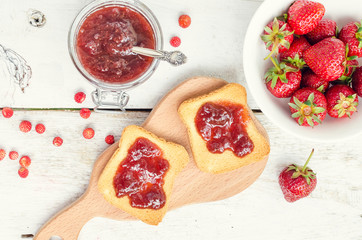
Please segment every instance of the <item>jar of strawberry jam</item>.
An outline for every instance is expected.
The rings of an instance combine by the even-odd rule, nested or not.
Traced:
[[[163,39],[160,25],[156,18],[149,8],[137,0],[97,0],[92,2],[82,9],[76,17],[70,29],[68,41],[69,50],[71,58],[79,72],[92,84],[97,88],[92,94],[93,100],[96,105],[95,110],[121,108],[123,111],[129,99],[129,95],[124,91],[147,81],[156,69],[159,63],[158,59],[144,56],[133,53],[131,49],[135,46],[154,49],[162,49],[163,45]]]

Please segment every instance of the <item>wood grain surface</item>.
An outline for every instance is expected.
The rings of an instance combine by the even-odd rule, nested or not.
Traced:
[[[215,78],[203,77],[195,77],[184,82],[168,93],[153,110],[142,126],[148,130],[165,139],[183,145],[188,150],[190,158],[190,162],[185,168],[177,177],[175,181],[172,196],[171,194],[169,209],[174,209],[188,204],[215,201],[224,199],[232,196],[242,191],[252,184],[262,172],[267,162],[267,157],[258,162],[245,166],[234,171],[216,175],[200,171],[193,160],[187,134],[186,128],[183,124],[178,115],[178,106],[185,100],[208,93],[221,87],[228,83],[223,80]],[[53,236],[59,236],[64,240],[72,240],[77,239],[80,231],[84,224],[94,217],[105,217],[120,220],[132,220],[133,218],[123,211],[113,206],[106,201],[98,190],[98,179],[108,161],[118,147],[117,142],[100,155],[94,165],[89,185],[85,193],[74,203],[60,212],[42,227],[34,238],[34,240],[47,240]],[[252,112],[249,110],[250,115],[261,133],[268,139],[266,131],[254,117]]]

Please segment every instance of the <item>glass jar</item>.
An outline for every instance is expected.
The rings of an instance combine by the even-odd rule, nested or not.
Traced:
[[[68,43],[69,52],[72,60],[78,70],[83,76],[87,80],[96,87],[96,90],[92,92],[93,101],[96,105],[95,111],[100,111],[106,109],[119,109],[124,110],[124,108],[127,104],[130,96],[124,91],[139,85],[149,79],[156,69],[159,63],[158,59],[154,58],[151,64],[145,72],[137,78],[129,82],[123,83],[112,83],[103,81],[90,74],[84,67],[80,61],[77,49],[77,39],[80,28],[87,17],[93,13],[103,8],[117,6],[126,7],[141,14],[148,22],[152,28],[155,42],[155,49],[159,50],[163,48],[163,39],[160,25],[156,17],[146,5],[137,0],[96,0],[84,7],[78,14],[74,20],[69,32]]]

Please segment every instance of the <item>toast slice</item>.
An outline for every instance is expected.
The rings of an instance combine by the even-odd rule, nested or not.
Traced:
[[[188,154],[184,147],[175,143],[169,142],[138,126],[132,125],[125,128],[123,132],[119,143],[119,147],[108,162],[99,179],[98,188],[108,202],[130,214],[146,223],[153,225],[157,225],[163,218],[166,213],[175,177],[187,164],[189,160]],[[144,138],[157,145],[157,147],[161,149],[162,154],[162,158],[167,160],[168,164],[168,169],[163,177],[163,184],[162,188],[166,196],[166,200],[163,206],[157,209],[133,207],[131,203],[131,199],[128,194],[117,198],[114,184],[114,180],[118,169],[120,165],[124,166],[128,152],[128,151],[140,138]]]
[[[239,84],[234,83],[230,83],[208,94],[187,100],[180,105],[178,111],[181,118],[187,128],[188,132],[189,140],[194,159],[199,169],[202,171],[215,174],[227,172],[250,164],[261,160],[269,154],[270,150],[270,146],[268,141],[259,127],[259,123],[252,114],[247,104],[247,97],[245,88]],[[244,112],[243,122],[246,131],[254,146],[253,150],[248,154],[240,157],[234,154],[235,153],[228,149],[221,153],[214,153],[210,152],[205,141],[197,130],[195,118],[200,108],[206,103],[214,103],[216,104],[224,102],[235,104],[242,105]]]

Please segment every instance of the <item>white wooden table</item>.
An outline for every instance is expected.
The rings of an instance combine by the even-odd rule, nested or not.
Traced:
[[[120,114],[93,113],[89,119],[85,120],[79,117],[78,108],[94,106],[89,97],[82,106],[73,101],[74,92],[82,90],[89,95],[94,88],[81,77],[69,59],[67,47],[67,32],[75,15],[89,0],[31,0],[1,0],[0,13],[2,17],[0,44],[13,49],[24,56],[34,71],[31,84],[24,94],[18,89],[13,94],[8,95],[6,73],[1,72],[0,87],[0,107],[10,106],[18,109],[10,120],[0,117],[0,148],[5,148],[8,152],[14,149],[22,155],[29,155],[32,159],[29,178],[21,180],[17,174],[18,163],[7,158],[0,163],[0,239],[30,239],[50,217],[79,197],[86,189],[94,161],[101,152],[108,147],[103,138],[110,133],[118,139],[123,128],[131,124],[141,124],[148,115],[149,111],[166,92],[188,77],[199,75],[216,76],[245,85],[242,64],[242,50],[243,38],[250,18],[262,1],[258,0],[230,0],[226,1],[210,0],[143,0],[158,17],[163,29],[166,49],[171,49],[167,41],[174,33],[182,38],[181,50],[187,54],[190,61],[184,66],[176,68],[162,63],[154,76],[146,83],[129,92],[131,99],[128,112]],[[264,118],[249,93],[248,100],[257,117],[268,131],[271,141],[271,154],[265,171],[253,185],[242,193],[224,201],[187,206],[168,213],[162,223],[156,227],[139,222],[125,222],[96,218],[87,223],[81,232],[79,239],[95,240],[102,239],[272,239],[311,239],[320,240],[329,239],[362,240],[362,136],[341,143],[329,144],[307,142],[283,132]],[[316,151],[310,165],[317,173],[318,181],[317,187],[310,197],[291,204],[284,200],[278,182],[279,172],[290,163],[303,163],[313,147]],[[26,20],[26,12],[30,9],[39,9],[47,16],[47,24],[39,29],[31,27]],[[18,124],[25,119],[30,120],[34,125],[39,122],[46,124],[47,130],[43,136],[33,132],[25,134],[18,131]],[[177,18],[183,12],[193,17],[190,29],[180,29],[177,24]],[[93,127],[97,133],[92,140],[83,140],[82,131],[87,125]],[[64,140],[63,147],[55,148],[52,144],[52,139],[59,134]]]

